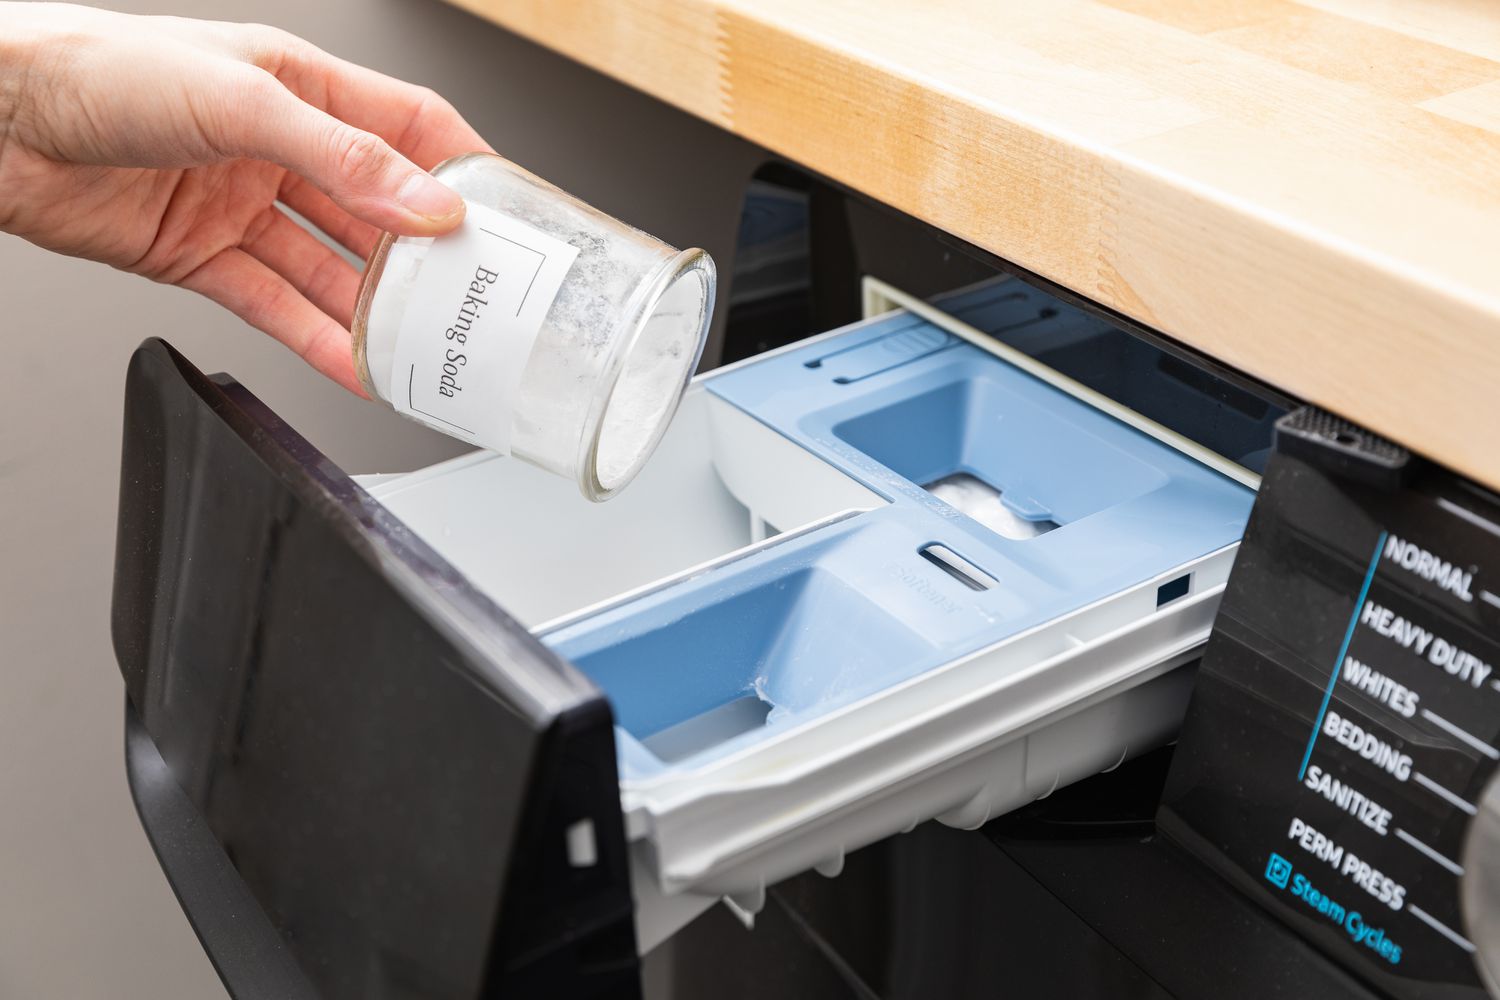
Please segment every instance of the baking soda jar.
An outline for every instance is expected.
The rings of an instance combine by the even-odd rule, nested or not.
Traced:
[[[575,480],[586,498],[607,500],[632,480],[661,440],[701,354],[712,312],[716,273],[710,257],[700,248],[680,251],[603,213],[497,155],[474,152],[443,162],[432,174],[466,199],[467,211],[459,230],[436,239],[382,236],[364,272],[353,322],[354,368],[368,392],[405,415],[440,431]]]

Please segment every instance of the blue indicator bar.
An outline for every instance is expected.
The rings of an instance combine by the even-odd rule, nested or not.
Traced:
[[[1312,728],[1298,774],[1298,782],[1303,780],[1335,686],[1344,661],[1389,533],[1382,529],[1369,563],[1359,594],[1352,612],[1319,709]]]

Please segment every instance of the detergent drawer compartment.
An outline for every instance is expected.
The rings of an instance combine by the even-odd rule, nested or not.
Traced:
[[[836,873],[845,852],[933,817],[965,828],[1173,738],[1191,678],[1174,672],[1205,642],[1254,490],[962,338],[910,314],[896,313],[698,378],[653,462],[626,494],[600,507],[574,498],[563,484],[516,463],[478,454],[369,487],[377,500],[603,692],[614,714],[621,800],[637,898],[660,898],[651,913],[726,896],[753,912],[767,884],[812,867]],[[675,927],[640,918],[643,947]]]

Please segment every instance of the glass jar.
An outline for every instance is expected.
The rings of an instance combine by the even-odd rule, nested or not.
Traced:
[[[467,214],[458,231],[435,239],[382,235],[366,266],[352,326],[355,369],[367,392],[408,416],[444,432],[575,480],[584,496],[596,502],[610,498],[632,480],[660,441],[700,358],[712,313],[716,273],[711,258],[700,248],[680,251],[595,209],[498,155],[476,152],[447,160],[432,173],[466,199]]]

